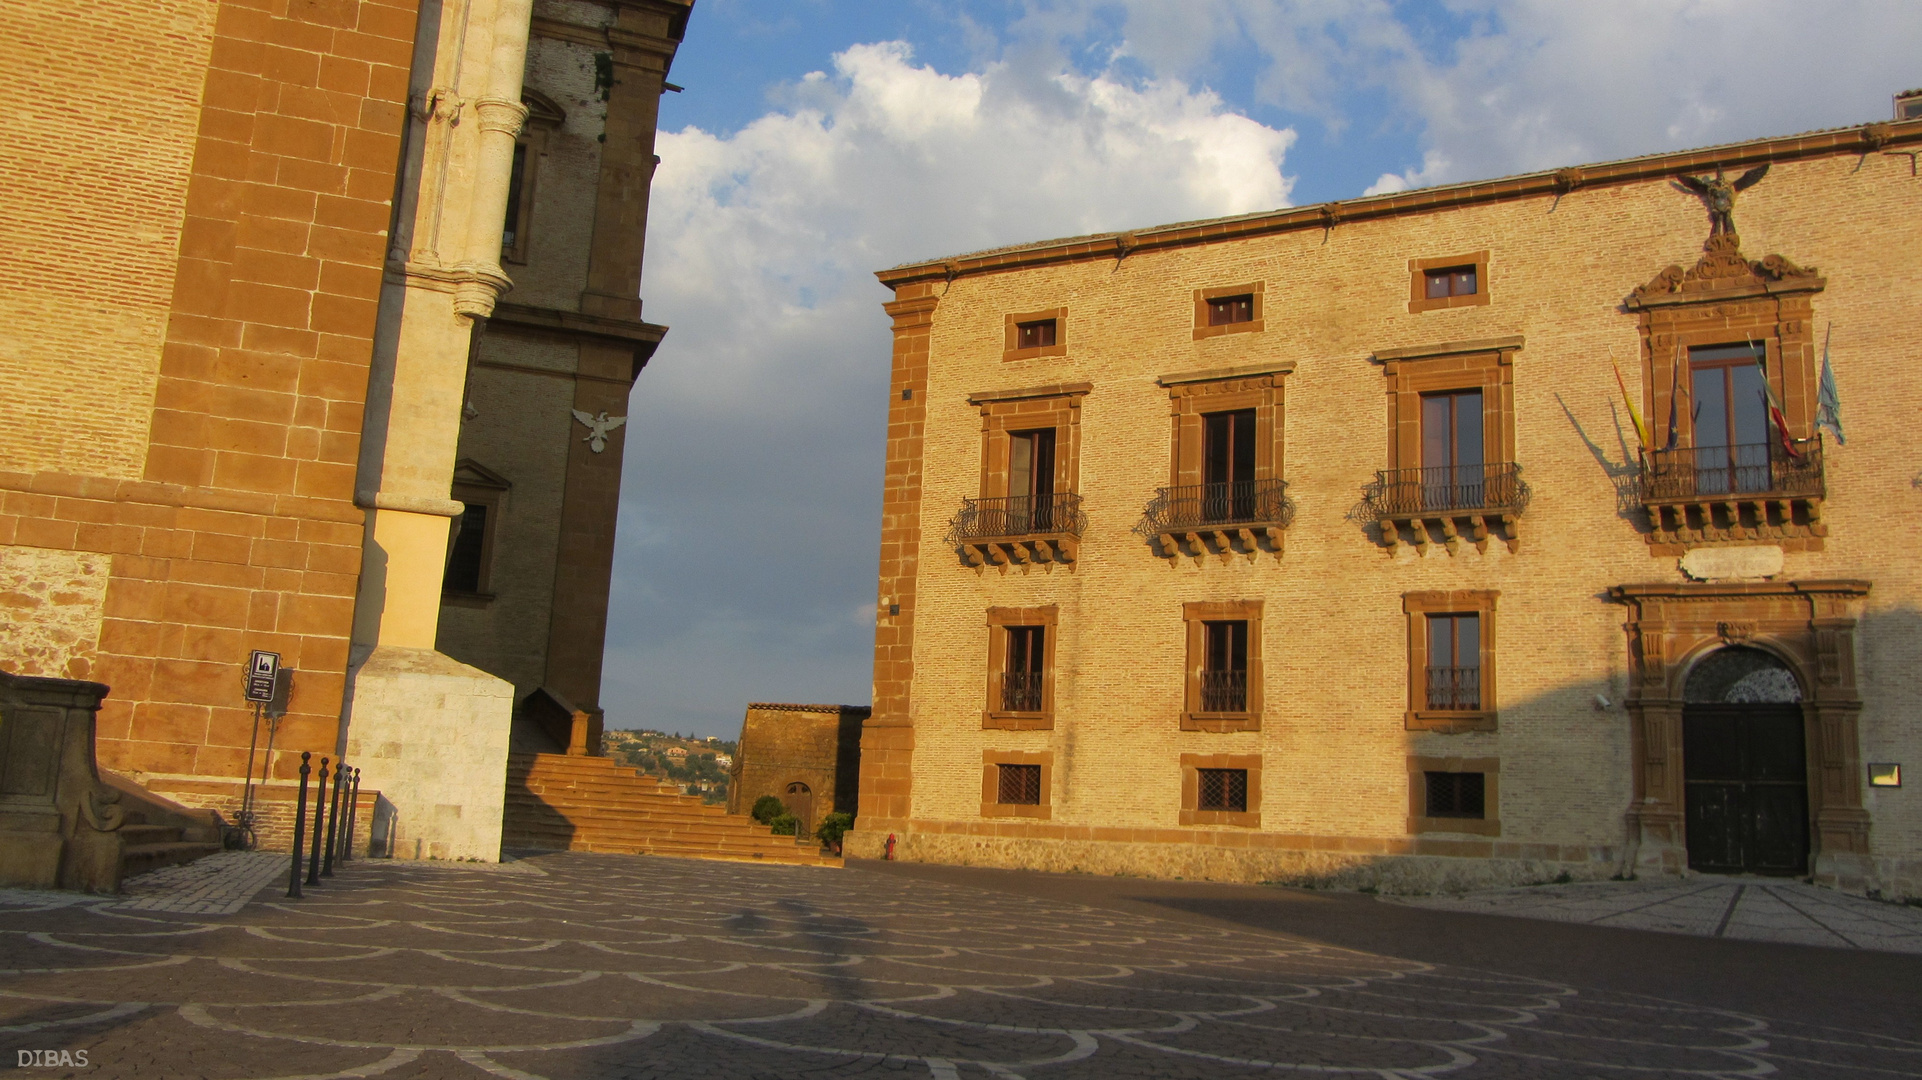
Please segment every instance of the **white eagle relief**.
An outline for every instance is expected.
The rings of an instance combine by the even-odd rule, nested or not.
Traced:
[[[571,413],[575,419],[588,428],[589,434],[583,439],[594,453],[600,453],[605,450],[608,434],[624,425],[628,417],[610,417],[606,411],[602,410],[597,417],[575,408]]]

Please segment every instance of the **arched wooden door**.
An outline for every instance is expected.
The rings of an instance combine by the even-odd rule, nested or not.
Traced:
[[[1687,680],[1683,716],[1686,842],[1689,868],[1705,872],[1798,875],[1807,872],[1809,849],[1809,810],[1804,722],[1800,688],[1793,673],[1772,655],[1752,647],[1725,647],[1698,661]]]
[[[784,802],[788,813],[797,819],[796,842],[803,842],[814,834],[813,810],[813,796],[809,786],[801,782],[793,782],[787,786]]]

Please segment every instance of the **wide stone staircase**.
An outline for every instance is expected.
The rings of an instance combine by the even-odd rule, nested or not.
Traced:
[[[709,859],[839,867],[842,859],[822,854],[814,843],[773,835],[767,827],[744,815],[731,815],[672,785],[643,775],[608,758],[589,755],[517,752],[509,755],[502,847],[684,856]]]

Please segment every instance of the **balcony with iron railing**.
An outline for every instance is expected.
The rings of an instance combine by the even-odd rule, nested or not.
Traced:
[[[1144,518],[1137,532],[1149,538],[1163,557],[1174,559],[1185,553],[1198,559],[1212,551],[1226,561],[1238,552],[1253,559],[1264,549],[1280,555],[1283,533],[1294,517],[1295,505],[1286,493],[1287,482],[1276,478],[1245,481],[1163,487],[1145,509]]]
[[[1821,518],[1825,487],[1822,441],[1818,438],[1743,445],[1683,447],[1643,452],[1638,494],[1651,523],[1650,543],[1683,545],[1717,541],[1772,540],[1826,536],[1827,528]]]
[[[1440,528],[1442,539],[1451,552],[1457,550],[1462,534],[1460,524],[1467,524],[1467,538],[1484,551],[1492,529],[1501,528],[1511,551],[1519,549],[1519,518],[1531,500],[1529,487],[1520,477],[1520,465],[1507,462],[1378,471],[1374,482],[1364,489],[1365,517],[1380,524],[1383,539],[1392,550],[1402,542],[1401,528],[1411,528],[1417,548],[1424,551],[1431,540],[1430,525]]]
[[[1481,669],[1476,667],[1430,666],[1425,669],[1425,697],[1427,710],[1472,712],[1481,710]]]
[[[1044,711],[1044,673],[1039,671],[1011,671],[1002,673],[1000,701],[1001,709],[1006,712],[1037,713]]]
[[[961,510],[952,521],[948,539],[969,566],[988,566],[1073,564],[1077,553],[1079,540],[1087,525],[1080,496],[1074,492],[964,500]]]
[[[1200,673],[1200,695],[1201,713],[1242,713],[1248,711],[1248,673],[1244,670],[1205,670]]]

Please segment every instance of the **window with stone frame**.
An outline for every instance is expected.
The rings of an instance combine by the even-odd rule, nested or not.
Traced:
[[[1041,607],[995,607],[988,609],[988,660],[987,699],[983,714],[983,729],[1026,730],[1046,730],[1054,727],[1054,690],[1053,661],[1058,607],[1050,605]]]
[[[1182,730],[1223,732],[1259,730],[1263,705],[1262,622],[1262,600],[1227,602],[1200,602],[1183,604],[1187,652]]]
[[[1515,456],[1513,360],[1524,339],[1511,337],[1376,351],[1375,360],[1383,366],[1388,394],[1387,466],[1364,491],[1364,504],[1391,552],[1402,543],[1406,532],[1420,551],[1439,539],[1453,553],[1464,538],[1484,551],[1492,534],[1504,533],[1511,552],[1520,551],[1519,520],[1531,495]]]
[[[1488,590],[1405,592],[1404,609],[1408,622],[1408,701],[1404,726],[1409,730],[1452,732],[1495,730],[1497,721],[1494,638],[1497,591]]]
[[[1015,361],[1066,355],[1068,342],[1067,307],[1058,307],[1004,315],[1005,325],[1004,361]]]
[[[491,570],[502,514],[511,485],[502,475],[470,459],[462,459],[456,463],[451,491],[452,498],[466,507],[464,512],[450,523],[447,557],[443,577],[443,602],[465,605],[483,605],[492,601]]]
[[[1283,379],[1295,367],[1291,361],[1164,375],[1157,382],[1169,390],[1171,411],[1170,481],[1147,506],[1137,532],[1149,539],[1155,553],[1176,562],[1185,554],[1200,562],[1212,553],[1225,563],[1240,555],[1252,561],[1265,551],[1278,557],[1294,510],[1283,475],[1284,398]]]
[[[1092,384],[1072,383],[970,395],[969,401],[980,409],[982,420],[980,497],[966,500],[951,524],[950,540],[964,563],[979,568],[1072,567],[1085,521],[1077,489],[1080,403]]]
[[[982,755],[982,783],[980,812],[982,817],[1013,817],[1046,820],[1051,816],[1052,752],[985,750]]]
[[[1643,395],[1652,445],[1642,449],[1637,491],[1650,526],[1644,535],[1653,555],[1680,555],[1697,546],[1771,543],[1790,551],[1820,551],[1830,528],[1822,515],[1826,494],[1824,444],[1815,428],[1819,399],[1821,345],[1814,305],[1827,282],[1817,273],[1774,254],[1752,262],[1741,251],[1735,232],[1712,233],[1693,269],[1670,266],[1630,293],[1624,305],[1638,320],[1641,339]]]
[[[1481,836],[1500,836],[1499,795],[1500,758],[1491,757],[1473,758],[1411,755],[1407,757],[1408,789],[1409,793],[1407,827],[1410,834],[1437,832],[1464,833]]]
[[[1218,826],[1260,828],[1262,759],[1260,754],[1182,754],[1180,758],[1182,773],[1182,806],[1178,822],[1185,826]]]
[[[1464,255],[1409,260],[1410,288],[1409,313],[1416,313],[1451,308],[1486,305],[1490,302],[1488,279],[1489,252],[1485,250]]]
[[[545,155],[548,137],[565,123],[565,111],[551,99],[530,88],[523,88],[522,104],[529,109],[514,147],[502,236],[502,259],[506,262],[524,264],[529,260],[531,230],[533,226],[537,183],[540,164]]]
[[[1236,333],[1258,333],[1264,329],[1263,297],[1264,282],[1251,283],[1194,290],[1194,321],[1192,339],[1198,340]]]

